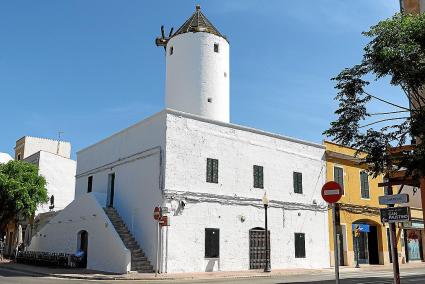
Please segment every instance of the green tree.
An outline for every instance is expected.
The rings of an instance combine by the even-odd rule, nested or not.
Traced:
[[[410,138],[425,142],[425,14],[419,15],[408,15],[396,14],[392,18],[382,21],[362,34],[371,39],[364,49],[363,57],[360,63],[344,70],[332,80],[336,81],[335,87],[338,92],[335,98],[339,103],[339,107],[335,112],[337,118],[324,133],[335,142],[358,149],[357,153],[365,153],[364,162],[368,164],[370,173],[375,177],[380,174],[407,168],[407,174],[416,177],[425,176],[425,143],[418,143],[414,151],[404,151],[395,162],[395,157],[389,154],[388,148],[410,144]],[[372,80],[375,81],[389,77],[391,85],[399,87],[406,97],[410,105],[404,106],[393,103],[390,97],[383,98],[370,93],[367,89]],[[367,108],[373,100],[389,105],[395,109],[390,111],[377,113],[370,113]]]
[[[0,232],[3,232],[7,224],[15,219],[17,215],[25,217],[33,216],[37,208],[37,206],[48,201],[48,198],[46,186],[46,179],[38,174],[38,170],[35,165],[21,161],[10,161],[6,164],[0,164]]]

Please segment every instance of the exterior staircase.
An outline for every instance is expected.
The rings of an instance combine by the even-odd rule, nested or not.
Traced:
[[[136,241],[131,233],[127,228],[121,217],[119,215],[115,208],[111,207],[106,207],[104,210],[123,242],[126,248],[130,250],[131,254],[131,270],[136,271],[142,273],[153,273],[153,267]]]

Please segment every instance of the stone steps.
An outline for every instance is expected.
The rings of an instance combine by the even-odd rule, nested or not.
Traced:
[[[153,273],[153,267],[150,262],[145,255],[144,251],[140,247],[136,240],[128,229],[116,210],[116,209],[110,207],[104,208],[104,210],[114,227],[127,249],[129,249],[131,253],[131,270],[143,273]]]

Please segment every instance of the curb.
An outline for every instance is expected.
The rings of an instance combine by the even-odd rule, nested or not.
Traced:
[[[155,277],[151,278],[143,277],[135,277],[113,276],[87,276],[89,277],[82,276],[78,276],[58,274],[50,273],[36,272],[31,270],[19,268],[11,267],[6,267],[0,266],[0,269],[9,270],[27,273],[39,276],[46,276],[63,279],[94,280],[100,280],[121,281],[125,280],[152,281],[169,281],[182,280],[180,281],[189,280],[198,280],[221,279],[238,279],[261,278],[270,278],[273,276],[270,274],[266,274],[262,275],[258,274],[252,275],[225,275],[213,277]]]

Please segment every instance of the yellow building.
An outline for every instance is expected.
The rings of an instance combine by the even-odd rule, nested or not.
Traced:
[[[340,265],[356,266],[355,247],[359,247],[359,264],[386,264],[390,263],[389,241],[388,228],[381,223],[379,209],[385,207],[379,205],[378,197],[384,195],[384,189],[377,184],[383,181],[383,176],[375,178],[370,177],[365,171],[365,165],[360,164],[360,159],[355,156],[355,150],[340,145],[325,141],[327,170],[327,181],[336,181],[342,186],[344,193],[341,199],[337,204],[337,221],[339,218],[339,225],[336,230],[339,237]],[[331,259],[332,266],[334,263],[334,248],[332,218],[332,212],[329,208],[330,239]],[[404,250],[401,245],[405,242],[400,242],[403,238],[401,229],[397,229],[397,234],[399,253],[399,259],[402,263],[405,261]],[[361,231],[359,239],[354,238],[353,229],[357,224]]]

